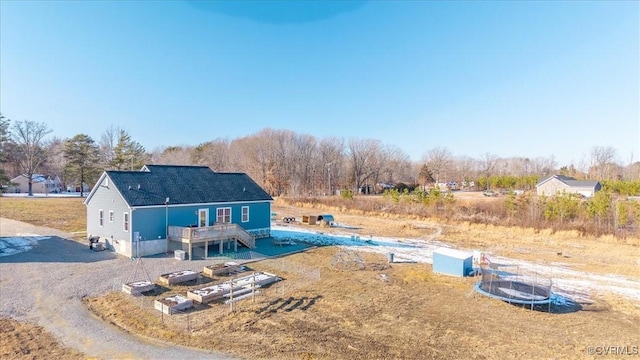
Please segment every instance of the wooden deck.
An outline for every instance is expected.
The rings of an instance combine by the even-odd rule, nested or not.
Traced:
[[[188,244],[188,250],[189,260],[192,260],[192,248],[194,244],[199,245],[204,244],[207,250],[210,243],[219,245],[219,254],[223,253],[225,241],[229,249],[232,242],[234,245],[234,251],[237,251],[237,243],[239,242],[251,249],[255,248],[255,237],[249,233],[240,226],[232,223],[226,224],[218,224],[206,227],[192,227],[168,226],[168,241],[175,241]]]

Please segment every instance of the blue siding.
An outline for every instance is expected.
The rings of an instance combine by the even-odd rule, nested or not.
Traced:
[[[133,212],[132,221],[133,219],[133,232],[139,232],[141,241],[150,240],[166,239],[165,214],[165,208],[136,208]]]
[[[472,257],[461,259],[448,256],[440,253],[434,252],[433,255],[433,271],[439,273],[450,275],[459,276],[466,276],[473,270]]]
[[[209,209],[209,225],[213,225],[216,221],[217,208],[231,208],[231,222],[240,225],[246,230],[270,228],[270,218],[271,206],[270,202],[259,202],[261,203],[198,205],[191,206],[147,207],[143,207],[135,208],[132,218],[133,222],[133,231],[139,232],[142,241],[147,240],[151,240],[166,239],[166,219],[168,214],[168,224],[171,226],[186,226],[198,224],[198,209]],[[242,222],[242,206],[249,206],[249,222]]]

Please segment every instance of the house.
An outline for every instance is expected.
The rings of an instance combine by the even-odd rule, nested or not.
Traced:
[[[86,193],[90,192],[91,188],[87,183],[82,183],[82,189],[79,184],[74,182],[70,184],[67,184],[66,189],[67,192],[81,192]]]
[[[107,171],[103,173],[85,200],[87,211],[87,235],[105,243],[107,248],[125,256],[133,257],[157,254],[178,250],[185,251],[192,260],[195,250],[205,258],[214,245],[221,254],[225,245],[236,250],[238,245],[255,248],[255,238],[270,237],[270,219],[272,198],[245,173],[219,173],[202,166],[145,165],[140,171]]]
[[[537,195],[553,196],[559,193],[565,192],[566,193],[575,193],[587,197],[593,196],[596,192],[601,190],[602,186],[599,181],[591,180],[577,180],[571,177],[560,175],[555,175],[543,178],[536,184],[536,189]]]
[[[449,275],[462,277],[467,276],[473,272],[473,254],[458,250],[449,248],[441,247],[433,251],[433,266],[432,268],[433,272]]]
[[[32,174],[32,193],[45,194],[62,192],[62,182],[58,176],[52,176],[41,174]],[[24,174],[10,180],[10,185],[7,189],[7,193],[28,193],[28,187],[29,179],[28,175]]]

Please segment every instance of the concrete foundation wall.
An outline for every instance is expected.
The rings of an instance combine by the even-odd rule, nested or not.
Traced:
[[[129,241],[118,241],[117,243],[108,241],[109,249],[114,251],[119,254],[129,257],[145,256],[167,253],[167,239],[160,239],[156,240],[150,240],[140,241],[139,244],[134,243],[133,250]]]

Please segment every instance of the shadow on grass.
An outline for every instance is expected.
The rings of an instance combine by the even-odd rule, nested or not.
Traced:
[[[275,299],[270,302],[265,306],[255,311],[256,314],[260,314],[266,312],[275,313],[279,311],[291,312],[297,309],[299,310],[306,311],[315,304],[317,300],[321,299],[323,297],[321,295],[317,295],[311,298],[305,296],[300,298],[290,297],[286,299],[280,298]]]

